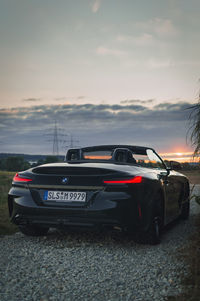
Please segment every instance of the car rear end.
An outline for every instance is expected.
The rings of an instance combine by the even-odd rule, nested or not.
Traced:
[[[35,225],[47,227],[91,227],[95,228],[110,227],[118,227],[122,228],[133,227],[138,227],[141,222],[141,213],[140,202],[142,190],[140,185],[144,185],[142,177],[138,174],[138,170],[129,167],[111,164],[97,164],[91,163],[75,164],[61,163],[56,165],[52,164],[41,166],[18,174],[14,177],[11,190],[9,191],[8,200],[9,212],[12,222],[20,226],[27,225]]]

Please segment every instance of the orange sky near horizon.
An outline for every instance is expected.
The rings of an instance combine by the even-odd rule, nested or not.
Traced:
[[[173,161],[177,161],[181,163],[190,162],[188,163],[193,163],[200,162],[200,158],[194,158],[193,156],[193,152],[180,152],[174,153],[170,152],[172,153],[161,153],[159,154],[163,160]],[[85,156],[86,159],[109,159],[112,157],[110,156],[98,156],[94,155],[96,156]]]
[[[173,161],[177,161],[181,163],[187,162],[192,163],[200,162],[200,158],[198,157],[193,157],[193,152],[186,152],[182,151],[184,152],[175,152],[161,153],[159,154],[163,160]]]

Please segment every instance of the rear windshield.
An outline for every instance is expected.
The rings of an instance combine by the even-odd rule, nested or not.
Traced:
[[[119,163],[123,163],[134,164],[141,166],[149,168],[157,168],[161,169],[165,167],[162,161],[155,152],[151,149],[145,149],[142,151],[133,151],[129,152],[129,156],[126,156],[126,162],[123,158],[123,156],[122,155],[121,160],[119,156],[119,160],[115,160]],[[93,151],[95,150],[91,151],[83,151],[83,159],[86,160],[103,160],[108,161],[108,162],[113,160],[113,150],[99,150]]]
[[[112,158],[112,152],[108,150],[103,150],[101,151],[93,151],[83,152],[83,158],[87,160],[111,160]]]

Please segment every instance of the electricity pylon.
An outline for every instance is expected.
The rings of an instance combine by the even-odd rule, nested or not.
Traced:
[[[59,143],[63,143],[68,142],[64,139],[59,138],[62,136],[65,137],[67,136],[67,134],[63,134],[58,131],[64,130],[62,129],[57,127],[57,122],[55,119],[55,123],[53,133],[45,134],[46,135],[50,136],[53,138],[48,140],[49,142],[53,142],[53,155],[55,156],[59,156]]]
[[[75,140],[72,134],[71,133],[67,135],[71,136],[70,137],[70,139],[64,142],[68,142],[70,144],[66,146],[64,147],[66,148],[74,148],[79,146],[75,143],[79,143],[79,140]]]
[[[58,139],[57,123],[56,121],[55,121],[54,133],[53,144],[53,155],[58,156],[59,154]]]

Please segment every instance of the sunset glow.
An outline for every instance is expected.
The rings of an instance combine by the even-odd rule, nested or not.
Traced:
[[[177,156],[182,156],[184,154],[182,153],[176,153]]]
[[[193,152],[174,152],[169,153],[161,153],[160,156],[161,156],[163,160],[173,161],[177,161],[181,163],[187,162],[191,163],[194,162],[192,163],[199,162],[200,160],[200,158],[194,158],[193,156]]]
[[[192,163],[200,162],[200,158],[194,158],[193,156],[193,152],[186,152],[176,153],[170,152],[172,153],[161,153],[160,155],[163,160],[173,161],[177,161],[181,163],[187,162]],[[85,159],[98,159],[107,160],[111,159],[111,156],[105,156],[92,155],[88,156],[85,156]]]

